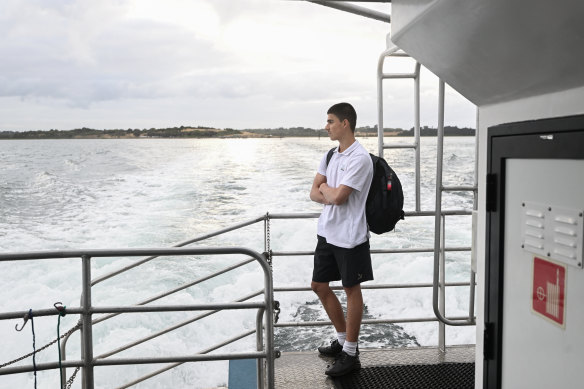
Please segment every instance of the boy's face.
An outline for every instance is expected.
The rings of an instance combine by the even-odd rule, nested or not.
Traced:
[[[325,129],[328,133],[331,140],[336,140],[340,139],[341,135],[343,135],[346,130],[346,126],[349,122],[345,123],[346,121],[341,122],[337,116],[333,114],[328,114],[327,119],[327,123]]]

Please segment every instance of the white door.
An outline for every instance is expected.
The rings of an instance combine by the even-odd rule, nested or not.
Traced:
[[[504,225],[504,269],[501,383],[503,389],[544,388],[581,389],[584,385],[584,269],[556,261],[553,253],[533,254],[538,249],[528,251],[521,245],[525,240],[523,203],[553,206],[580,210],[584,210],[584,160],[546,159],[508,159],[505,164]],[[539,257],[557,267],[557,280],[534,289],[534,257]],[[548,317],[534,310],[533,299],[548,299],[548,306],[543,308]],[[558,304],[560,285],[563,289],[562,305]],[[565,269],[565,273],[560,281],[560,269]],[[582,223],[581,215],[578,222]],[[559,312],[565,307],[565,312]]]

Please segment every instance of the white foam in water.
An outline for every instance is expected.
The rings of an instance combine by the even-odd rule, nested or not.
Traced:
[[[121,248],[164,247],[269,213],[320,212],[320,205],[310,202],[308,195],[320,157],[335,144],[327,139],[294,139],[110,140],[0,141],[0,162],[4,168],[0,184],[0,252],[10,252],[91,248]],[[0,304],[1,312],[50,308],[58,301],[69,307],[79,306],[81,278],[79,260],[73,259],[30,262],[0,262],[3,277]],[[95,286],[91,292],[94,306],[131,305],[245,259],[240,255],[178,258],[160,258]],[[255,326],[255,313],[246,311],[222,312],[111,357],[186,355],[198,352]],[[198,315],[193,313],[125,314],[94,326],[95,356]],[[187,304],[232,301],[262,288],[263,277],[257,264],[248,264],[240,269],[192,287],[153,304]],[[363,292],[368,314],[377,318],[432,316],[431,288]],[[433,254],[373,255],[375,283],[431,282]],[[227,362],[184,364],[135,387],[161,388],[176,387],[208,388],[227,384]],[[312,251],[316,242],[316,220],[272,220],[271,225],[271,248],[275,251]],[[396,232],[372,237],[372,248],[409,247],[433,247],[434,218],[410,218],[399,223]],[[472,185],[474,144],[472,138],[446,138],[445,155],[445,185]],[[274,278],[276,286],[310,286],[312,257],[274,257]],[[0,321],[2,337],[0,364],[32,351],[32,338],[30,322],[21,333],[13,328],[23,320]],[[264,252],[262,222],[204,242],[200,246],[242,246]],[[141,365],[95,369],[96,388],[108,388],[123,384],[162,367]],[[435,139],[422,138],[422,210],[434,210]],[[320,320],[326,317],[312,292],[277,293],[281,306],[280,322],[300,320],[299,307],[308,302]],[[398,173],[406,194],[406,210],[414,209],[412,151],[386,151],[386,158]],[[447,246],[470,246],[470,218],[453,218],[447,225]],[[469,281],[468,253],[451,253],[447,259],[447,281]],[[437,344],[437,324],[403,324],[402,328],[421,345]],[[467,315],[468,287],[447,289],[447,315]],[[57,317],[34,319],[37,348],[56,338]],[[92,260],[93,278],[134,262],[133,258],[104,258]],[[448,344],[474,343],[474,328],[448,328]],[[32,373],[0,377],[0,387],[30,387],[34,380]],[[473,206],[470,194],[444,195],[444,207],[448,209]],[[38,372],[39,387],[56,387],[60,378],[57,370]],[[250,336],[219,351],[253,351],[255,338]],[[67,359],[80,359],[79,333],[69,338]],[[57,361],[57,349],[53,346],[37,355],[36,363]],[[61,319],[61,334],[73,326],[79,317],[70,314]],[[297,338],[301,348],[312,349],[315,345],[301,340],[313,330],[300,328]],[[359,138],[370,152],[376,152],[376,138]],[[378,333],[361,347],[385,344]],[[328,336],[329,328],[322,328],[323,335]],[[73,387],[81,387],[79,377]]]

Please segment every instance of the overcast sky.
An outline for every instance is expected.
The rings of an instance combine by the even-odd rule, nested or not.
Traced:
[[[1,0],[0,5],[0,130],[66,130],[83,127],[101,129],[156,128],[186,125],[224,128],[323,127],[328,106],[341,101],[351,102],[358,111],[358,126],[376,125],[376,72],[379,55],[385,48],[389,24],[302,1],[268,0]],[[413,124],[413,81],[402,80],[385,84],[387,108],[385,127],[410,128]],[[476,118],[474,107],[454,91],[447,90],[446,124],[474,127]],[[422,125],[436,125],[437,80],[427,70],[422,77]],[[390,4],[364,4],[390,14]],[[395,70],[412,69],[414,65],[398,62]]]

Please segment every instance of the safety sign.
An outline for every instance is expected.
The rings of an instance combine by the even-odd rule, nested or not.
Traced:
[[[535,312],[563,327],[565,325],[566,293],[566,267],[534,256],[533,275],[532,306],[534,312]]]

